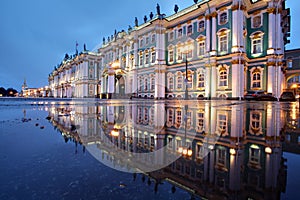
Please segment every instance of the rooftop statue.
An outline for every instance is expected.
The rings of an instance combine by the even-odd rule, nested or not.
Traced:
[[[150,20],[152,20],[154,15],[153,14],[151,11],[150,16]]]
[[[144,23],[148,22],[147,21],[147,16],[145,14],[144,19]]]
[[[84,51],[87,51],[86,46],[86,44],[84,44]]]
[[[177,4],[175,4],[174,8],[174,12],[177,13],[179,9],[179,8]]]
[[[135,19],[135,26],[138,26],[138,20],[136,16]]]
[[[160,11],[160,7],[158,3],[157,4],[156,8],[157,10],[157,15],[161,15]]]
[[[194,3],[197,4],[198,2],[198,0],[194,0]]]

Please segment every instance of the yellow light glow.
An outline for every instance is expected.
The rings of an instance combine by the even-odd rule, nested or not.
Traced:
[[[184,156],[187,155],[188,150],[185,148],[184,148],[182,152],[182,153]]]
[[[112,63],[111,66],[113,68],[119,68],[120,66],[120,62],[118,61],[116,61]]]
[[[182,153],[183,152],[183,148],[181,147],[178,148],[178,153]]]
[[[235,155],[236,154],[236,150],[232,148],[230,150],[230,154],[233,155]]]
[[[290,87],[293,89],[297,88],[297,84],[294,84]]]
[[[114,128],[111,132],[111,135],[114,137],[118,137],[119,135],[119,131],[115,129]]]
[[[188,156],[192,156],[192,150],[190,149],[188,149],[187,154]]]
[[[271,154],[272,153],[272,149],[270,147],[266,147],[265,149],[265,153]]]

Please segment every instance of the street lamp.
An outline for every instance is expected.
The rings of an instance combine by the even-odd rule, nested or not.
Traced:
[[[189,84],[188,75],[188,55],[191,54],[190,57],[192,57],[193,53],[192,55],[193,49],[193,45],[188,43],[183,47],[182,51],[184,55],[185,53],[185,60],[186,58],[185,63],[185,100],[188,100],[188,82]],[[192,81],[191,79],[190,81]]]

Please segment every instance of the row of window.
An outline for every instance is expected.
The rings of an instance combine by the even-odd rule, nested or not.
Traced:
[[[190,70],[187,71],[187,77],[184,72],[179,71],[174,74],[169,72],[167,75],[167,87],[169,91],[179,90],[182,91],[185,87],[184,83],[186,82],[187,89],[194,89],[194,78],[196,78],[196,88],[201,90],[205,90],[205,83],[206,77],[204,68],[196,71]],[[149,76],[139,77],[138,80],[138,90],[146,92],[149,91],[154,91],[155,87],[155,78],[153,74]],[[263,69],[259,67],[251,68],[251,89],[262,89],[262,77]],[[228,79],[229,67],[226,65],[222,65],[218,66],[217,83],[219,87],[228,87]],[[185,82],[184,80],[187,78]]]

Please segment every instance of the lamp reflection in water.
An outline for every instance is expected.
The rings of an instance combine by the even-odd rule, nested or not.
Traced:
[[[187,132],[187,123],[188,119],[187,115],[188,105],[185,105],[185,114],[184,118],[185,124],[185,131],[184,142],[184,146],[179,146],[177,152],[183,156],[186,157],[191,157],[193,153],[193,152],[190,146],[187,146],[186,142]]]
[[[112,128],[110,135],[111,133],[111,136],[115,137],[119,137],[119,130],[115,128],[113,130]]]

